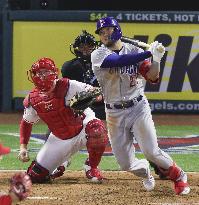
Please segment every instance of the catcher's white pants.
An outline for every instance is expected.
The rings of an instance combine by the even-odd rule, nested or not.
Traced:
[[[50,174],[59,166],[67,160],[69,160],[73,154],[77,153],[80,150],[86,147],[86,143],[87,141],[86,137],[85,128],[88,122],[94,119],[96,119],[95,114],[90,108],[89,108],[84,111],[86,116],[83,122],[83,128],[82,130],[77,136],[67,140],[64,140],[60,139],[51,133],[50,134],[48,139],[39,152],[36,158],[36,161],[42,166],[47,169],[48,169]]]

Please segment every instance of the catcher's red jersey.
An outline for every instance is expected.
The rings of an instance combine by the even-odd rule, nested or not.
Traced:
[[[68,139],[73,137],[80,133],[83,127],[83,116],[77,116],[70,107],[65,105],[65,97],[67,93],[69,85],[69,83],[68,79],[59,79],[56,84],[56,88],[55,89],[50,96],[42,94],[36,89],[30,92],[29,97],[29,104],[36,110],[38,115],[48,126],[54,135],[62,139]]]

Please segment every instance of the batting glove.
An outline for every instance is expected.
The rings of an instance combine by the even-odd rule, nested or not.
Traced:
[[[165,47],[161,44],[163,43],[159,43],[158,41],[154,41],[156,42],[151,43],[149,48],[148,50],[152,53],[153,57],[153,61],[155,61],[159,63],[160,63],[161,60],[164,55],[165,51]]]

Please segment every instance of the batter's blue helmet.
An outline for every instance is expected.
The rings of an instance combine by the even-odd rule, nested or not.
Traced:
[[[112,32],[111,39],[112,41],[116,41],[120,39],[122,36],[122,32],[120,26],[117,21],[117,20],[112,17],[106,17],[99,19],[97,22],[97,27],[95,33],[98,34],[99,34],[99,30],[105,27],[113,27],[115,28],[113,34]]]

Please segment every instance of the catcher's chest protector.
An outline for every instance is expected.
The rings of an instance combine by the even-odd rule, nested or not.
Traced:
[[[48,97],[50,96],[41,95],[37,90],[33,90],[30,94],[29,97],[29,101],[32,106],[37,112],[37,113],[42,120],[46,123],[53,134],[61,139],[68,139],[73,137],[80,133],[83,127],[83,120],[81,116],[77,116],[70,107],[66,107],[65,104],[65,95],[67,94],[68,88],[68,80],[66,79],[60,79],[57,83],[55,90],[52,95],[53,96]]]

